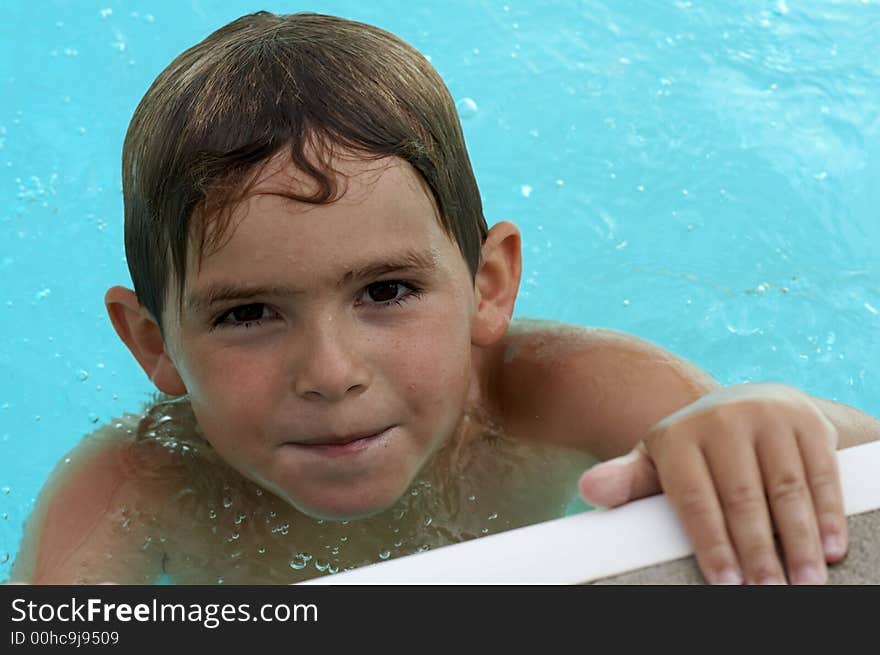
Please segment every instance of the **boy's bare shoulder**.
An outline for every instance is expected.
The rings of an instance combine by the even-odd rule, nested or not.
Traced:
[[[610,329],[586,327],[539,319],[520,319],[512,323],[503,340],[497,345],[491,373],[493,402],[503,422],[509,429],[560,445],[589,452],[602,459],[627,452],[653,423],[716,387],[717,383],[697,366],[642,338]]]
[[[109,423],[81,440],[55,467],[40,493],[36,505],[25,526],[23,538],[11,574],[11,580],[50,584],[93,583],[106,581],[134,583],[149,582],[161,572],[163,556],[160,545],[145,543],[147,529],[140,517],[158,515],[158,510],[180,486],[180,478],[184,473],[177,454],[158,443],[136,438],[142,417],[126,415]]]

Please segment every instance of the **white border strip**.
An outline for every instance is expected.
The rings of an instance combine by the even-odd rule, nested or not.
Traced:
[[[663,494],[632,502],[616,509],[587,512],[461,543],[308,581],[300,584],[342,585],[347,584],[576,584],[595,580],[691,555],[692,549]],[[880,508],[880,441],[838,451],[838,457],[846,514],[852,515]]]

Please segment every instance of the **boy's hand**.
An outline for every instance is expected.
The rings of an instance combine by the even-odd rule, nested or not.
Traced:
[[[774,542],[774,526],[780,540],[790,583],[821,584],[827,580],[826,561],[841,560],[847,549],[847,529],[836,459],[837,431],[808,395],[794,388],[776,384],[743,384],[716,390],[657,423],[632,453],[597,466],[581,476],[580,493],[588,503],[609,507],[663,490],[680,518],[693,546],[699,566],[709,583],[785,583],[786,579]]]

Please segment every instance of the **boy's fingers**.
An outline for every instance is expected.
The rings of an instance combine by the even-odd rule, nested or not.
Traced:
[[[661,472],[667,497],[694,548],[694,555],[703,574],[710,584],[742,584],[743,576],[730,541],[719,501],[707,463],[698,445],[687,444],[665,455],[662,461],[655,462]]]
[[[845,512],[836,456],[828,440],[798,432],[797,437],[808,485],[812,496],[816,519],[826,561],[834,562],[842,559],[846,552],[848,537]]]
[[[763,434],[757,439],[756,450],[760,463],[766,497],[774,520],[783,552],[789,581],[793,584],[823,584],[827,579],[827,571],[810,491],[804,471],[801,454],[797,441],[787,429],[776,432]]]
[[[579,491],[582,498],[589,504],[604,507],[614,507],[642,497],[659,493],[661,490],[655,466],[641,444],[626,455],[609,460],[593,467],[581,476],[579,483]]]
[[[705,453],[723,510],[728,531],[746,584],[785,584],[786,580],[776,549],[760,466],[751,440],[723,438],[708,441]]]

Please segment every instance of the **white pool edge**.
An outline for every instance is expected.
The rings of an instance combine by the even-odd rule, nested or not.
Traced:
[[[349,585],[498,584],[573,584],[584,583],[681,558],[693,552],[678,521],[662,494],[633,502],[619,508],[582,513],[356,569],[310,580],[300,584]],[[850,516],[880,508],[880,441],[837,451],[846,514]]]

